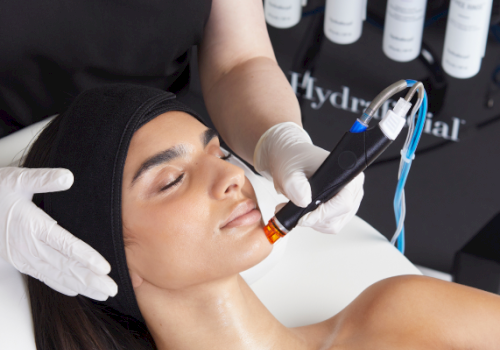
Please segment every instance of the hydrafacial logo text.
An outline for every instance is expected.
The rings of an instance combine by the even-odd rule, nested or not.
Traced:
[[[311,76],[309,71],[303,74],[290,71],[291,78],[290,82],[295,95],[300,95],[299,88],[303,91],[302,98],[310,101],[310,107],[315,110],[321,109],[325,104],[329,104],[335,108],[340,109],[360,115],[371,102],[351,95],[350,87],[345,86],[341,86],[341,91],[334,91],[323,88],[317,85],[317,78]],[[423,133],[444,139],[459,142],[459,137],[460,127],[466,123],[465,120],[453,116],[448,123],[442,120],[434,121],[432,112],[428,112],[426,121]],[[380,108],[374,116],[374,119],[380,120],[387,112],[391,108],[396,104],[396,100],[388,99]]]

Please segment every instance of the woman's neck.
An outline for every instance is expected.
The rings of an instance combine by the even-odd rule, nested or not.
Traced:
[[[135,290],[142,313],[157,345],[159,350],[168,349],[180,349],[184,350],[195,349],[237,349],[241,350],[280,349],[308,349],[305,339],[297,333],[285,327],[274,318],[240,276],[237,275],[226,279],[195,286],[179,290],[163,290],[146,283],[141,286],[141,291]]]

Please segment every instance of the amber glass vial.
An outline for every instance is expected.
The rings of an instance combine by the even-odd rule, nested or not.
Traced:
[[[264,233],[265,231],[266,236],[271,244],[274,244],[276,241],[285,236],[285,235],[278,227],[275,221],[274,217],[273,217],[264,228]]]

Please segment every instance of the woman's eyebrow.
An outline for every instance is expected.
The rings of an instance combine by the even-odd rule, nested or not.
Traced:
[[[136,180],[146,172],[153,168],[157,166],[168,162],[176,158],[181,157],[187,154],[187,150],[184,145],[180,144],[170,148],[155,155],[149,158],[143,162],[134,176],[130,185],[133,186]],[[218,137],[218,133],[214,129],[208,128],[201,135],[201,141],[204,149],[208,145],[213,138]]]
[[[187,154],[187,150],[184,145],[180,144],[170,148],[155,155],[149,158],[141,164],[139,169],[134,176],[132,180],[131,185],[133,186],[136,180],[142,175],[146,172],[159,165],[163,164],[172,160],[176,158],[181,157]]]
[[[218,133],[216,130],[209,128],[202,133],[201,138],[202,143],[204,148],[208,145],[213,138],[218,137],[219,137]]]

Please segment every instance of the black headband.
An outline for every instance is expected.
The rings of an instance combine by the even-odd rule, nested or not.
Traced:
[[[122,313],[143,321],[134,293],[127,266],[123,241],[121,207],[123,170],[130,142],[134,132],[146,123],[161,114],[170,111],[182,111],[188,113],[204,123],[197,114],[175,99],[175,94],[152,88],[123,84],[105,86],[85,91],[75,99],[66,112],[62,114],[56,138],[50,154],[49,167],[66,168],[72,171],[75,179],[72,188],[66,191],[43,194],[43,209],[63,227],[98,251],[111,265],[112,269],[110,275],[118,285],[118,295],[111,298],[101,304],[115,309]]]

